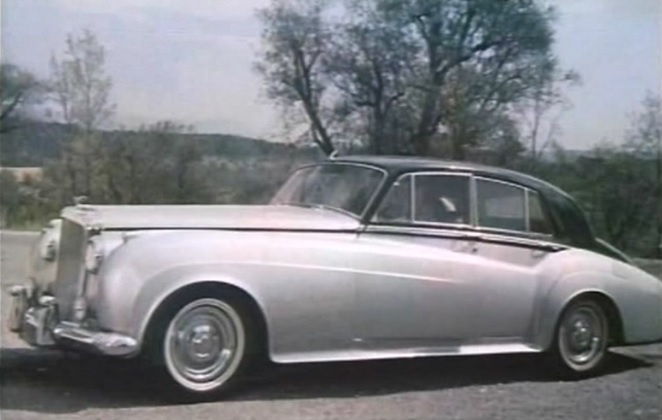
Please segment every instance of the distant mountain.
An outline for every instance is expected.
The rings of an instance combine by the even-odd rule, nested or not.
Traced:
[[[58,155],[63,143],[73,135],[73,128],[64,124],[34,122],[18,128],[0,136],[0,166],[5,167],[36,167],[41,166],[46,160],[56,158]]]
[[[57,158],[63,145],[73,137],[74,127],[58,123],[35,122],[10,132],[3,134],[0,138],[0,167],[39,167],[44,165],[48,160]],[[263,140],[232,135],[216,134],[201,134],[193,133],[180,135],[201,144],[205,155],[211,157],[220,157],[226,159],[255,158],[284,154],[294,152],[304,154],[315,153],[312,149],[300,149],[285,143],[270,142]],[[119,135],[139,138],[142,134],[136,131],[118,131],[103,131],[103,136],[108,140],[115,138]]]

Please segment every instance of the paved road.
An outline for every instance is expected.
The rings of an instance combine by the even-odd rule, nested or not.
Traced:
[[[130,363],[79,357],[29,349],[13,338],[3,328],[0,352],[0,407],[2,420],[21,419],[177,419],[386,419],[653,419],[662,419],[662,346],[654,345],[618,350],[610,371],[601,377],[575,382],[550,381],[540,374],[536,357],[482,357],[306,365],[272,368],[251,379],[247,385],[223,401],[192,405],[175,404],[165,397],[161,378]],[[2,286],[23,273],[29,236],[4,232],[0,238]]]

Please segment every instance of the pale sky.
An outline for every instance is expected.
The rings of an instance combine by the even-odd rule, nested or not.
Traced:
[[[268,4],[268,0],[2,0],[2,59],[16,63],[42,77],[48,76],[50,55],[63,51],[66,34],[88,28],[95,33],[108,52],[107,66],[114,83],[113,100],[118,105],[114,123],[131,126],[168,119],[194,125],[198,132],[232,133],[275,140],[282,138],[282,129],[275,106],[262,95],[262,82],[252,68],[259,45],[260,25],[254,14],[255,9]],[[573,107],[563,115],[561,143],[569,148],[586,148],[603,139],[619,141],[628,122],[627,114],[636,110],[647,91],[662,93],[662,0],[557,0],[556,4],[559,10],[556,51],[564,68],[573,69],[581,73],[583,84],[569,92]]]

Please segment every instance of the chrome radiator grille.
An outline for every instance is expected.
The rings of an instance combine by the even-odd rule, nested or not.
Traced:
[[[55,284],[53,290],[58,303],[60,319],[65,320],[71,320],[73,316],[73,305],[84,274],[84,257],[87,239],[86,236],[86,230],[83,226],[65,219],[62,226],[58,256],[57,275]]]

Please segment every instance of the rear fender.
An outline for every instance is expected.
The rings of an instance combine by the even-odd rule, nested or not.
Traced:
[[[615,299],[606,292],[605,284],[607,281],[603,273],[589,272],[578,272],[559,279],[544,297],[537,319],[538,327],[535,329],[536,333],[532,340],[535,347],[545,350],[549,349],[553,342],[558,322],[563,311],[571,301],[585,294],[594,293],[600,294],[613,301]]]

